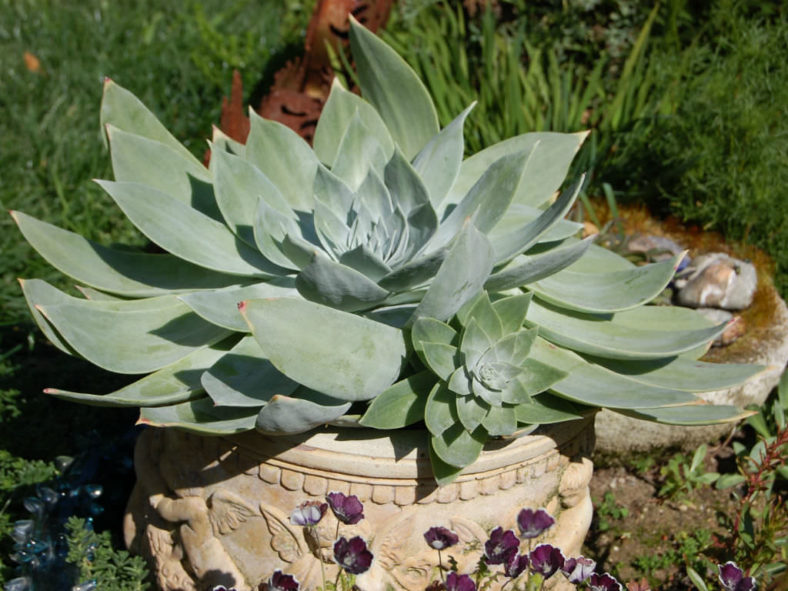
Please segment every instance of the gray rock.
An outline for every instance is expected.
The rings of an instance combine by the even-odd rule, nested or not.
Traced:
[[[676,300],[678,304],[690,307],[711,307],[732,310],[741,310],[751,305],[757,284],[757,275],[754,265],[728,256],[722,253],[713,253],[695,258],[692,262],[681,274],[675,284],[678,290]]]
[[[630,253],[646,255],[649,259],[657,261],[668,259],[686,250],[674,241],[668,238],[650,235],[636,234],[627,240],[625,250]]]

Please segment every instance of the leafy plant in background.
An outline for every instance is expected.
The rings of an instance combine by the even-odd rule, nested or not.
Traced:
[[[13,215],[25,237],[52,265],[83,283],[84,299],[72,297],[41,280],[23,280],[22,287],[36,322],[55,346],[114,372],[149,375],[106,396],[52,389],[47,392],[63,399],[110,406],[142,406],[142,422],[205,433],[232,433],[255,428],[266,433],[299,433],[327,423],[357,424],[388,430],[426,422],[436,480],[445,484],[475,460],[489,437],[506,436],[544,424],[578,419],[603,406],[642,419],[687,425],[734,420],[747,414],[733,407],[704,405],[694,392],[731,386],[761,370],[758,366],[708,364],[696,360],[725,325],[713,326],[689,309],[645,305],[669,283],[680,258],[640,267],[574,236],[580,225],[561,220],[577,196],[582,179],[553,200],[584,134],[524,134],[486,149],[463,161],[462,130],[468,107],[441,131],[432,100],[413,71],[383,42],[355,22],[351,29],[351,44],[365,101],[335,83],[316,130],[313,151],[291,129],[254,116],[245,147],[216,132],[210,169],[205,169],[130,92],[108,80],[101,112],[107,130],[116,182],[99,182],[135,225],[168,253],[152,254],[106,247],[16,211]]]
[[[695,489],[713,484],[721,475],[715,472],[706,472],[703,464],[706,457],[708,448],[706,444],[702,444],[696,449],[690,461],[684,454],[676,454],[670,458],[666,464],[660,468],[660,474],[663,479],[663,483],[658,492],[659,497],[681,498]]]

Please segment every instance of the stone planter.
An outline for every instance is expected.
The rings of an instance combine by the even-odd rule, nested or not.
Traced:
[[[218,584],[250,591],[277,569],[294,574],[308,590],[320,586],[320,560],[332,581],[337,569],[330,557],[337,523],[330,510],[319,525],[317,538],[288,523],[290,511],[305,500],[323,500],[326,492],[339,491],[358,495],[365,506],[365,519],[355,526],[340,526],[340,535],[363,535],[375,557],[371,569],[356,579],[362,591],[383,591],[387,588],[421,590],[436,576],[437,553],[426,545],[422,533],[436,525],[452,528],[463,542],[452,549],[462,571],[473,567],[490,530],[499,525],[513,529],[519,509],[544,507],[558,520],[545,540],[561,547],[567,555],[577,555],[591,522],[592,508],[588,485],[593,471],[590,457],[594,445],[593,416],[583,420],[543,428],[536,434],[488,445],[477,462],[451,484],[438,489],[431,476],[424,432],[405,430],[387,434],[364,429],[325,430],[307,436],[272,438],[253,433],[224,438],[205,438],[169,429],[149,429],[140,436],[135,455],[138,480],[129,503],[124,528],[127,546],[148,558],[160,588],[167,591],[209,589]],[[560,575],[553,578],[554,589],[571,588]]]

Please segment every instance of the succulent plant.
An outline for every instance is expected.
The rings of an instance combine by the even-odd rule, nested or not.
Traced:
[[[531,133],[511,138],[464,159],[463,123],[472,106],[441,130],[431,98],[413,71],[383,42],[354,21],[349,34],[363,99],[335,82],[316,129],[313,149],[287,127],[251,114],[251,129],[245,146],[214,130],[210,168],[202,166],[129,91],[107,80],[101,110],[116,181],[98,181],[140,231],[166,252],[160,254],[103,246],[19,212],[11,212],[24,236],[53,266],[82,283],[83,298],[73,297],[40,280],[20,281],[34,319],[55,346],[113,372],[148,375],[108,395],[48,389],[51,395],[88,404],[141,407],[141,422],[215,435],[254,429],[267,433],[299,433],[324,424],[359,425],[390,430],[424,422],[429,430],[434,470],[438,482],[447,482],[474,460],[489,437],[511,437],[542,424],[578,419],[601,407],[651,420],[685,425],[734,420],[746,414],[734,407],[706,405],[693,393],[735,385],[761,369],[757,366],[708,364],[696,360],[725,325],[713,326],[692,310],[647,305],[668,284],[681,258],[640,267],[577,236],[580,225],[564,219],[582,185],[582,177],[558,195],[570,163],[586,134]]]

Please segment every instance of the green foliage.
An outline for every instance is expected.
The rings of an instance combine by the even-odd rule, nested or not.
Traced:
[[[66,524],[68,535],[68,554],[66,560],[78,568],[78,576],[81,583],[95,581],[97,589],[104,591],[144,591],[151,588],[151,584],[147,582],[148,576],[147,565],[141,556],[130,556],[127,551],[114,549],[109,531],[98,534],[81,518],[71,517]]]
[[[716,571],[716,566],[706,555],[713,547],[714,538],[710,530],[703,528],[699,528],[689,533],[683,531],[671,537],[670,546],[664,550],[637,557],[632,563],[639,571],[644,573],[651,583],[655,586],[659,583],[654,576],[655,571],[663,570],[679,565],[685,565],[685,568],[694,572],[711,573]]]
[[[622,505],[619,505],[616,501],[614,493],[610,491],[606,491],[601,501],[595,507],[596,529],[600,532],[604,532],[609,530],[614,527],[613,522],[626,518],[629,514],[629,510]]]
[[[707,445],[703,444],[696,449],[690,461],[684,454],[676,454],[670,458],[664,466],[659,469],[663,482],[658,492],[658,496],[674,499],[682,498],[695,489],[713,484],[721,476],[717,472],[706,472],[704,468],[704,462],[707,452]]]

